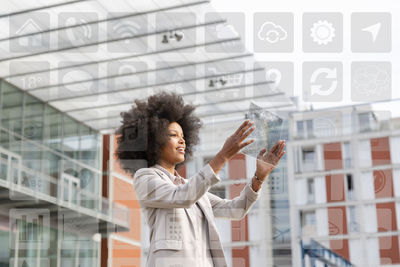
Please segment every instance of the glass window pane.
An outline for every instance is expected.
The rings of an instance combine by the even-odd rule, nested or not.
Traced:
[[[97,161],[99,152],[97,144],[97,133],[88,127],[84,125],[80,125],[80,152],[79,156],[80,162],[81,162],[88,165],[93,167],[97,167],[98,166]]]
[[[39,101],[33,97],[25,94],[24,109],[24,121],[23,134],[26,138],[34,140],[42,143],[43,133],[43,114],[44,104]]]
[[[303,121],[298,121],[296,122],[297,126],[297,130],[298,136],[303,136],[304,130],[304,126]]]
[[[9,148],[10,137],[8,133],[8,132],[4,131],[6,130],[1,130],[0,137],[0,146],[8,150]]]
[[[6,128],[19,134],[22,134],[22,117],[23,97],[23,93],[7,83],[3,82],[1,84],[2,88],[1,93],[1,102],[2,100],[1,106],[2,110],[1,111],[1,123],[2,127]]]
[[[75,159],[79,159],[79,148],[80,150],[79,143],[80,139],[79,134],[79,123],[67,116],[65,114],[63,117],[63,135],[62,150],[65,155],[71,158]]]
[[[44,151],[43,154],[43,170],[42,170],[44,174],[50,176],[54,178],[58,178],[59,176],[60,165],[61,161],[61,157],[55,153],[54,153],[50,151]]]
[[[62,129],[62,115],[55,109],[49,106],[46,106],[45,109],[44,129],[44,133],[43,138],[44,144],[57,151],[61,151]]]
[[[306,122],[307,132],[308,136],[313,134],[313,120],[306,120]]]

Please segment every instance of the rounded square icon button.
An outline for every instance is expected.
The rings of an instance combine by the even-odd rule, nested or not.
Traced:
[[[303,52],[341,52],[343,48],[343,15],[340,13],[314,13],[303,13]]]
[[[122,61],[109,62],[107,68],[107,75],[110,77],[107,79],[108,87],[108,91],[115,91],[128,89],[137,88],[147,85],[148,75],[147,68],[148,70],[146,62]]]
[[[97,46],[98,36],[98,23],[89,23],[98,20],[98,14],[91,12],[62,12],[59,16],[59,27],[63,28],[58,35],[58,48],[63,49],[73,47],[80,47],[79,51],[73,49],[68,51],[80,53],[81,51],[90,52],[96,52],[98,48]]]
[[[351,46],[352,52],[390,52],[392,44],[391,29],[391,13],[384,12],[382,13],[352,13],[351,20]]]
[[[343,93],[343,66],[341,62],[303,62],[303,100],[309,102],[331,102],[342,101]]]
[[[107,30],[109,41],[107,44],[107,51],[114,53],[144,53],[148,51],[149,47],[148,42],[149,36],[145,35],[149,32],[148,14],[140,15],[133,16],[132,14],[124,12],[113,12],[108,14],[109,19],[107,22]]]
[[[156,21],[156,32],[160,34],[156,35],[154,40],[156,43],[154,44],[157,50],[162,50],[181,47],[186,46],[190,44],[197,43],[197,30],[195,26],[196,24],[196,14],[192,12],[179,12],[166,11],[162,12],[157,12],[155,17]],[[187,52],[195,52],[197,47],[189,47],[184,50]]]
[[[293,52],[293,24],[294,18],[293,13],[275,13],[254,13],[254,52]]]
[[[50,100],[62,99],[67,98],[88,95],[93,95],[93,99],[89,100],[92,102],[97,101],[98,97],[100,81],[99,79],[99,68],[97,64],[91,64],[83,65],[82,64],[86,62],[75,62],[63,61],[59,63],[58,81],[57,85],[52,86],[50,96],[51,96]],[[68,66],[75,65],[73,64],[82,65],[78,68],[73,68]]]
[[[45,12],[35,12],[31,13],[24,13],[19,15],[9,16],[9,36],[14,38],[10,40],[9,45],[9,51],[14,52],[22,52],[26,51],[33,52],[40,52],[48,50],[50,47],[50,34],[45,32],[50,26],[50,17],[49,13]]]
[[[392,96],[391,81],[391,62],[352,62],[351,69],[351,97],[352,101],[365,102],[385,100],[389,100]]]
[[[50,85],[50,63],[47,61],[19,61],[15,60],[11,61],[9,66],[10,70],[8,80],[10,82],[22,89],[29,90],[41,88]],[[28,70],[34,70],[32,69],[39,70],[33,72]]]
[[[205,20],[207,22],[220,20],[222,17],[228,21],[224,23],[211,24],[207,26],[204,32],[205,36],[205,40],[207,43],[211,42],[215,42],[215,40],[228,40],[240,37],[240,40],[245,44],[245,14],[241,12],[206,12],[205,15]],[[237,41],[227,41],[221,43],[217,46],[205,46],[205,50],[208,52],[217,52],[226,53],[226,51],[235,52],[242,52],[246,49],[243,45],[238,45]]]
[[[265,77],[257,77],[257,81],[262,79],[266,81],[272,81],[274,82],[268,85],[272,92],[282,91],[283,92],[290,96],[294,94],[294,69],[293,62],[258,62],[257,63],[266,69],[262,72],[258,72],[254,75],[260,76],[258,75],[262,75]]]

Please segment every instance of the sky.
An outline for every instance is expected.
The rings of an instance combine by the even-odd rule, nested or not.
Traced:
[[[306,107],[312,105],[314,109],[370,102],[381,100],[400,99],[400,2],[396,0],[365,1],[357,0],[337,0],[333,1],[307,0],[298,1],[290,0],[271,1],[249,0],[243,1],[221,0],[211,0],[212,6],[219,12],[238,12],[244,14],[245,20],[245,28],[241,34],[247,50],[254,53],[256,60],[262,62],[288,62],[293,64],[293,87],[282,84],[282,90],[289,95],[298,96],[301,104]],[[282,13],[293,13],[293,48],[291,52],[261,52],[259,47],[254,48],[258,41],[254,29],[260,25],[260,17],[273,22],[277,25],[281,22],[278,18],[286,15]],[[317,22],[323,17],[330,16],[321,13],[335,13],[342,16],[342,32],[339,27],[334,25],[339,34],[334,37],[332,44],[336,41],[343,44],[341,52],[323,52],[313,53],[302,51],[311,44],[303,43],[303,35],[310,34],[310,28],[305,28],[308,22],[313,19]],[[369,34],[373,41],[373,32],[364,25],[380,27],[375,40],[379,41],[379,37],[389,36],[391,40],[391,48],[386,48],[385,52],[366,52],[358,53],[352,52],[352,23],[357,27],[357,16],[361,13],[358,20],[365,22],[361,32]],[[326,63],[328,68],[335,69],[336,65],[330,65],[329,62],[335,62],[340,64],[335,77],[341,77],[332,94],[326,97],[333,79],[329,80],[328,76],[322,74],[313,80],[316,84],[326,84],[321,90],[325,92],[320,99],[318,92],[311,97],[311,93],[303,84],[311,74],[309,65],[313,66],[313,62],[319,62],[321,68]],[[373,77],[378,79],[377,87],[384,86],[383,93],[376,91],[372,93],[361,84],[357,93],[352,85],[358,80],[354,77],[369,79]],[[395,117],[400,116],[400,109],[397,102],[383,106],[391,110]],[[378,26],[374,17],[378,13],[384,13],[383,17],[389,15],[389,23],[384,21]],[[382,85],[382,72],[376,72],[380,67],[390,71],[383,77],[384,85]],[[227,15],[228,23],[235,24],[232,18]],[[385,45],[390,47],[389,39],[385,39]],[[392,25],[390,33],[385,25]],[[368,67],[370,62],[376,65],[372,68]],[[342,42],[340,42],[340,31],[342,35]],[[364,49],[362,42],[359,49]],[[271,13],[269,14],[256,14],[258,13]],[[356,17],[353,22],[352,16]],[[376,74],[370,76],[371,72]]]

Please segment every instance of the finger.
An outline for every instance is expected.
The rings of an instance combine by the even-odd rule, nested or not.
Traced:
[[[275,153],[275,152],[278,148],[279,144],[279,140],[278,142],[276,142],[272,148],[270,150],[271,153]]]
[[[281,152],[280,156],[279,156],[276,164],[277,164],[286,152],[287,151],[282,151],[284,152]]]
[[[241,129],[238,134],[239,137],[242,137],[244,133],[246,133],[247,130],[254,125],[254,122],[251,121]]]
[[[255,140],[256,139],[252,139],[248,141],[241,144],[240,144],[239,148],[241,149],[246,146],[254,142]]]
[[[279,155],[280,155],[280,154],[283,150],[285,146],[285,141],[284,143],[283,139],[279,146],[279,149],[278,149],[276,154]]]
[[[248,137],[255,129],[255,126],[252,126],[245,134],[240,137],[241,142],[242,141]]]
[[[244,127],[251,121],[249,120],[245,120],[239,127],[235,132],[234,134],[237,134],[235,135],[239,134],[239,133],[243,127]]]
[[[263,156],[267,150],[266,148],[265,148],[261,150],[258,155],[257,158],[262,157],[263,157]]]
[[[276,144],[277,146],[274,152],[275,154],[279,154],[282,150],[284,146],[284,140],[279,140]]]

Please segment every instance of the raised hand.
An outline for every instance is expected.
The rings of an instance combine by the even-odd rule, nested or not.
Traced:
[[[235,155],[244,147],[254,142],[254,139],[250,140],[244,142],[245,139],[255,130],[254,122],[247,120],[242,123],[242,124],[225,142],[222,148],[214,158],[209,163],[212,168],[216,174],[222,169],[223,165]]]
[[[267,149],[265,148],[259,152],[258,156],[257,157],[257,163],[256,176],[263,181],[265,180],[268,175],[275,167],[279,162],[282,157],[285,153],[284,149],[285,145],[285,141],[284,140],[280,140],[266,153]]]
[[[255,140],[253,139],[243,142],[255,129],[254,122],[249,120],[245,120],[242,124],[225,142],[222,148],[219,153],[221,155],[227,160],[231,159],[234,155],[235,155],[244,147],[254,142]]]

